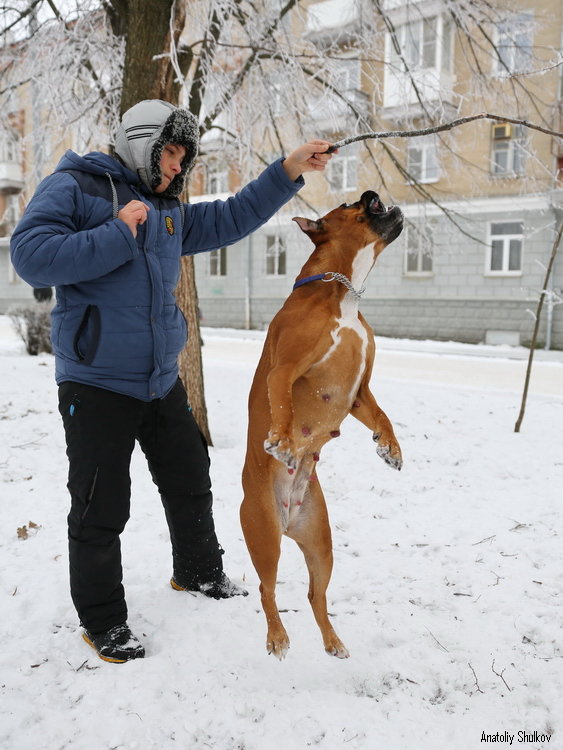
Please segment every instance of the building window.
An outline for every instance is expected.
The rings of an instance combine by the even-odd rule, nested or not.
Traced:
[[[360,61],[356,59],[341,58],[334,61],[335,68],[334,77],[334,86],[337,90],[346,94],[360,90]]]
[[[431,230],[427,227],[420,228],[415,226],[409,226],[406,228],[405,243],[405,248],[404,271],[406,276],[433,276],[433,247],[432,234]]]
[[[207,173],[207,193],[211,195],[227,193],[229,189],[228,182],[228,170],[224,169],[220,169],[216,166],[209,166]]]
[[[532,61],[533,26],[533,13],[520,13],[497,25],[497,50],[496,69],[497,73],[503,75],[526,72],[530,70]]]
[[[312,94],[308,101],[309,110],[314,119],[321,123],[320,128],[324,130],[330,129],[345,130],[349,127],[344,125],[341,118],[353,117],[354,123],[358,117],[369,117],[371,110],[370,98],[367,93],[361,90],[361,64],[358,57],[351,58],[345,57],[329,58],[329,64],[323,82],[319,81],[317,92]]]
[[[11,163],[19,163],[20,158],[19,147],[19,140],[15,133],[6,131],[0,135],[0,162]]]
[[[426,136],[413,138],[408,140],[407,161],[407,169],[412,180],[421,183],[435,182],[439,179],[440,173],[438,155],[438,142],[436,136]]]
[[[5,208],[3,216],[1,218],[1,223],[4,223],[12,227],[16,225],[20,217],[19,200],[19,196],[16,194],[7,194],[5,197]]]
[[[210,251],[209,256],[209,275],[215,277],[227,275],[227,247],[221,247],[221,248]]]
[[[328,177],[330,186],[333,192],[348,192],[356,189],[358,180],[358,159],[356,153],[347,146],[348,153],[339,156],[337,158],[330,161]]]
[[[284,111],[284,94],[282,85],[278,82],[272,81],[271,76],[268,81],[269,103],[272,117],[280,117]]]
[[[282,276],[286,274],[286,250],[285,243],[282,237],[278,235],[268,235],[266,238],[266,274],[269,276]]]
[[[486,269],[488,274],[495,275],[520,275],[522,271],[523,241],[523,222],[495,222],[490,224],[490,237]]]
[[[492,126],[492,146],[491,169],[493,175],[515,176],[524,174],[525,170],[526,144],[526,138],[523,126],[506,123]]]
[[[405,71],[405,66],[410,71],[428,69],[441,70],[445,72],[451,72],[452,64],[452,41],[453,37],[451,23],[441,16],[434,16],[429,18],[421,19],[403,24],[396,27],[394,37],[391,41],[391,63],[399,70]],[[396,47],[400,48],[402,62]]]

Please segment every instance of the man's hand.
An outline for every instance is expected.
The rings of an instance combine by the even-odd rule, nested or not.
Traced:
[[[138,200],[132,200],[123,207],[118,213],[117,218],[121,219],[129,228],[136,239],[137,234],[137,225],[145,223],[150,206]]]
[[[330,142],[322,140],[312,140],[299,147],[289,154],[282,163],[282,165],[291,180],[294,181],[303,173],[311,171],[320,171],[324,170],[328,161],[332,158],[332,154],[323,153],[332,145]]]

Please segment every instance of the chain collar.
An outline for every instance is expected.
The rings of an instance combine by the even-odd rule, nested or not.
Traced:
[[[293,289],[313,281],[319,281],[328,282],[337,281],[345,286],[355,299],[359,301],[366,288],[364,287],[358,290],[354,288],[350,280],[343,274],[336,272],[325,272],[325,273],[312,276],[301,279],[295,282]]]

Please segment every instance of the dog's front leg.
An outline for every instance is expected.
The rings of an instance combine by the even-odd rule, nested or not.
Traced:
[[[399,471],[402,467],[402,455],[400,446],[396,437],[391,423],[384,411],[380,408],[366,383],[362,383],[352,407],[350,413],[371,430],[373,434],[373,439],[377,444],[377,454],[390,466]]]
[[[296,377],[294,364],[283,364],[271,370],[267,377],[268,394],[271,414],[271,427],[267,438],[264,444],[264,449],[275,458],[286,465],[290,469],[296,469],[297,461],[292,437],[293,413],[292,387]]]
[[[374,440],[377,444],[377,454],[390,466],[398,470],[402,469],[402,453],[391,423],[384,411],[378,405],[370,389],[370,383],[375,357],[375,345],[372,329],[360,313],[359,317],[366,331],[368,338],[368,346],[366,366],[356,397],[349,412],[372,431]]]

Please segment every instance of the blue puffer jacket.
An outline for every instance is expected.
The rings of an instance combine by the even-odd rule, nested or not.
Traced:
[[[52,338],[56,361],[56,382],[75,381],[100,387],[148,401],[164,396],[178,379],[177,358],[186,341],[186,323],[176,304],[174,294],[178,279],[180,255],[199,253],[235,243],[263,224],[304,185],[302,178],[292,183],[278,160],[268,167],[262,174],[229,200],[188,204],[148,193],[131,171],[110,156],[97,152],[81,157],[68,150],[53,174],[42,181],[11,238],[11,259],[18,274],[33,287],[56,286],[57,302],[52,314]],[[147,219],[135,239],[125,223],[113,217],[122,206],[136,198],[150,205]]]

